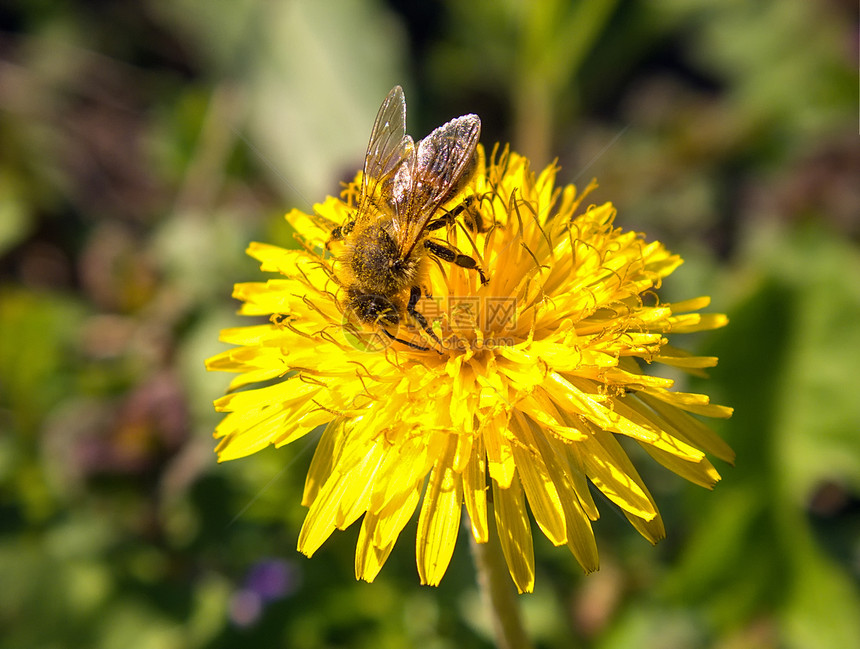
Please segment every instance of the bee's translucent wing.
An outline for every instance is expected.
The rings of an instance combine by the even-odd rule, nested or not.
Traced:
[[[406,159],[414,155],[414,144],[412,138],[405,134],[406,124],[406,104],[402,88],[398,85],[391,90],[380,107],[372,131],[366,153],[357,221],[371,213],[370,207],[373,202],[382,198],[377,195],[377,188],[381,183],[384,193],[387,186],[393,181],[394,175]]]
[[[402,199],[395,202],[396,220],[399,226],[395,234],[399,250],[404,257],[408,256],[421,237],[427,224],[443,201],[448,199],[471,164],[480,135],[481,123],[478,115],[470,114],[452,120],[436,129],[419,143],[414,158],[409,165],[402,165],[396,176],[405,176],[402,182],[408,184],[408,190],[395,193],[395,197]]]

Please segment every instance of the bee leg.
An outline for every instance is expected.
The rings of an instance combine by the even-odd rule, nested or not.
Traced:
[[[352,230],[354,226],[354,221],[350,221],[341,226],[338,226],[333,229],[330,234],[330,241],[336,241],[344,239]]]
[[[479,233],[485,233],[492,229],[492,226],[487,226],[483,218],[478,210],[470,210],[463,216],[463,220],[467,228]],[[461,211],[467,207],[464,202]]]
[[[453,225],[459,215],[468,209],[469,210],[464,217],[465,226],[470,230],[480,232],[486,232],[489,228],[483,228],[483,220],[477,211],[469,209],[476,201],[476,197],[472,195],[467,197],[460,203],[439,217],[430,222],[425,226],[425,230],[430,231],[436,230],[446,226]]]
[[[487,284],[488,280],[481,269],[473,258],[463,254],[454,248],[449,247],[429,239],[425,239],[424,244],[425,248],[431,253],[441,259],[467,269],[476,270],[483,285]]]
[[[454,223],[456,216],[454,213],[459,207],[458,205],[454,210],[446,213],[440,217],[428,223],[425,227],[425,231],[432,231],[437,230],[445,226],[451,225]]]
[[[406,308],[407,312],[422,328],[428,335],[441,345],[441,341],[435,333],[425,317],[415,308],[421,296],[421,290],[419,286],[413,286],[410,290],[410,297]]]
[[[439,219],[443,223],[436,225],[434,221],[427,229],[431,230],[440,228],[443,224],[453,223],[456,219],[462,215],[462,221],[467,230],[479,233],[486,233],[493,228],[492,222],[488,225],[478,209],[474,209],[477,203],[484,199],[476,195],[469,195],[461,202],[455,206]]]
[[[381,329],[382,332],[393,341],[399,342],[412,348],[423,351],[428,351],[430,348],[423,346],[405,340],[397,337],[392,334],[382,327]]]

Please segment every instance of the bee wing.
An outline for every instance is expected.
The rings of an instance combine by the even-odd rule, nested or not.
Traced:
[[[408,256],[421,238],[427,224],[443,200],[448,198],[471,162],[480,136],[481,121],[477,115],[469,114],[452,120],[436,129],[418,144],[416,153],[398,168],[396,186],[408,186],[409,190],[394,193],[401,200],[395,203],[398,226],[396,234],[398,249],[404,257]]]
[[[397,171],[414,152],[413,139],[405,134],[406,124],[406,104],[402,88],[398,85],[391,90],[381,105],[374,123],[366,153],[359,205],[359,212],[356,217],[357,222],[368,216],[371,212],[369,208],[376,193],[376,188],[380,183],[385,184],[392,182]]]

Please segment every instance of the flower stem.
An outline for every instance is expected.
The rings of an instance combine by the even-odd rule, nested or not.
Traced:
[[[531,649],[532,645],[527,636],[523,627],[516,593],[510,577],[495,528],[491,524],[489,531],[489,538],[487,543],[477,543],[470,533],[470,544],[476,568],[478,582],[485,604],[490,610],[498,649]]]

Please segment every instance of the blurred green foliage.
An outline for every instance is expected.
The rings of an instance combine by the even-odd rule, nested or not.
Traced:
[[[840,1],[769,0],[764,2],[604,0],[405,3],[400,1],[202,2],[198,0],[87,3],[17,0],[0,9],[0,552],[0,648],[445,647],[491,647],[490,626],[480,606],[464,535],[441,588],[418,587],[410,526],[375,584],[352,581],[355,529],[337,535],[310,561],[294,551],[304,512],[298,501],[314,441],[216,466],[210,433],[217,420],[210,402],[224,391],[226,378],[206,375],[202,360],[219,350],[218,329],[240,323],[229,297],[232,283],[260,278],[242,250],[253,239],[291,245],[281,214],[293,206],[308,209],[358,169],[378,102],[395,83],[403,84],[410,102],[410,129],[416,137],[455,115],[477,111],[484,122],[483,142],[506,141],[541,165],[558,156],[564,182],[601,181],[598,199],[616,203],[621,224],[667,242],[688,261],[664,288],[668,298],[708,294],[732,320],[730,327],[687,344],[722,360],[709,381],[692,385],[737,410],[719,429],[738,454],[714,492],[701,491],[647,462],[639,465],[666,519],[669,538],[652,549],[604,502],[597,530],[602,569],[583,578],[570,555],[539,540],[537,593],[521,599],[537,647],[847,648],[860,646],[860,282],[860,152],[856,130],[857,5]]]

